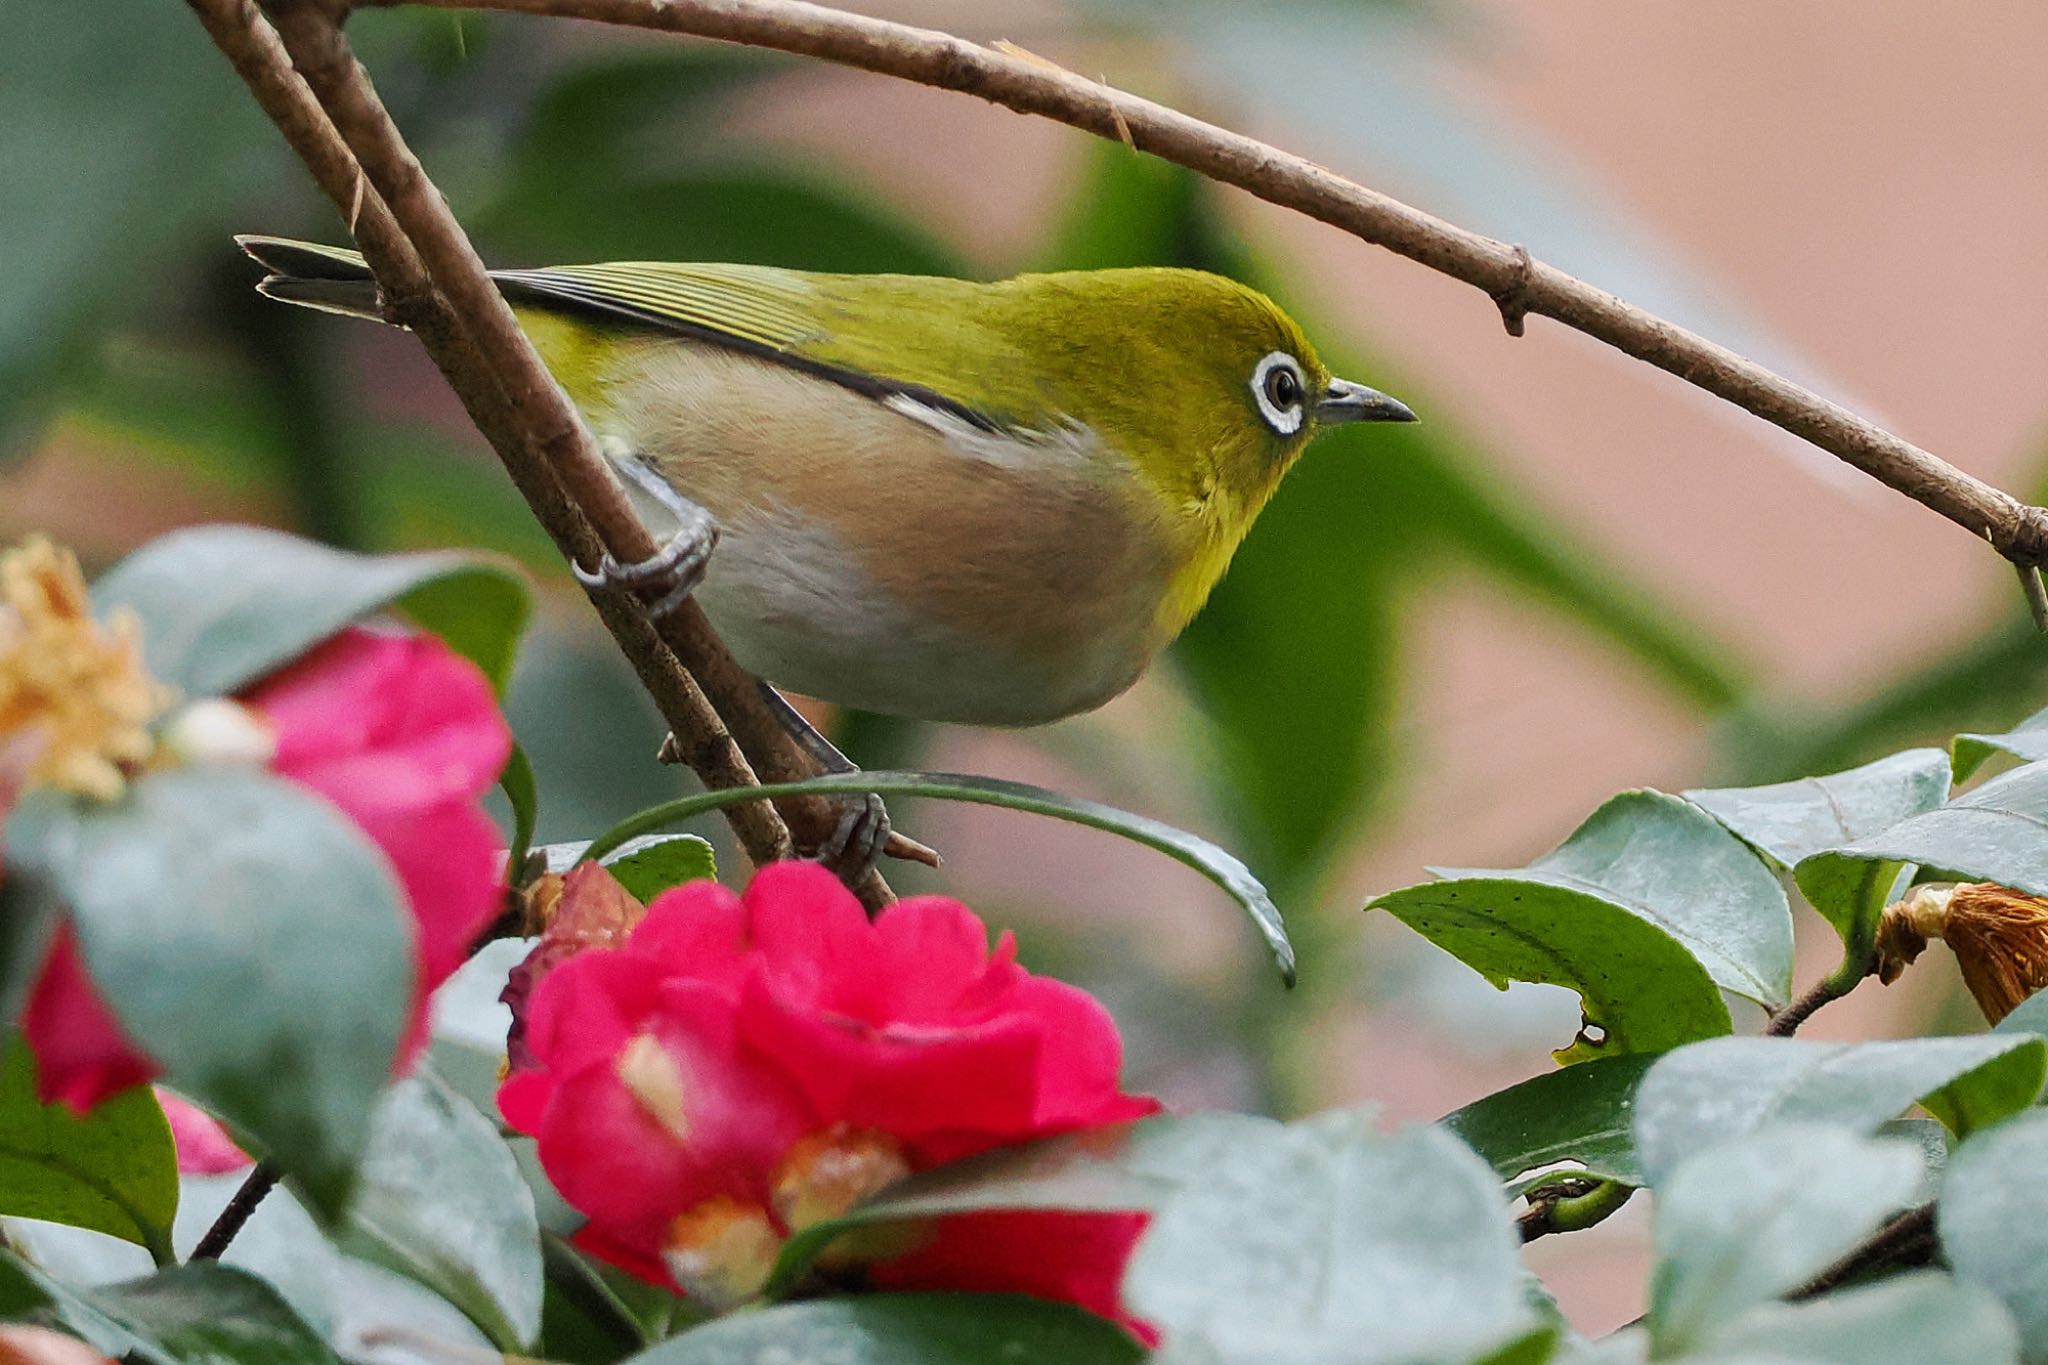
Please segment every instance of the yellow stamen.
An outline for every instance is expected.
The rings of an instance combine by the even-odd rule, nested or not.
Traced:
[[[911,1174],[900,1144],[888,1134],[839,1124],[801,1139],[793,1145],[778,1168],[772,1187],[776,1212],[792,1232],[844,1215],[852,1208]]]
[[[768,1282],[783,1243],[765,1209],[727,1196],[717,1196],[692,1207],[671,1222],[662,1258],[672,1278],[687,1295],[718,1313],[758,1297]]]
[[[681,1067],[656,1037],[644,1033],[635,1036],[621,1052],[615,1064],[615,1074],[646,1115],[679,1143],[688,1143],[691,1127],[685,1108],[686,1085]]]

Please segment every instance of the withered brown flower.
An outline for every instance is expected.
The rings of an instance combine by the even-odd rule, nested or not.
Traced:
[[[1954,954],[1965,983],[1989,1022],[1997,1023],[2027,997],[2048,984],[2048,901],[1993,882],[1921,885],[1884,910],[1877,933],[1878,975],[1887,985],[1896,979],[1934,937],[1944,940]]]

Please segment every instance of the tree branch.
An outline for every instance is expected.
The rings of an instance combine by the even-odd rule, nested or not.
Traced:
[[[1510,332],[1519,336],[1525,315],[1548,316],[1718,396],[1810,442],[1965,528],[2022,568],[2030,599],[2039,597],[2035,568],[2048,560],[2048,510],[2031,506],[1832,402],[1706,339],[1529,256],[1525,249],[1466,230],[1272,146],[1042,62],[933,31],[792,0],[416,0],[429,6],[570,17],[716,39],[788,52],[962,93],[1127,144],[1331,225],[1480,289],[1496,303]]]
[[[532,350],[447,207],[390,120],[327,9],[312,0],[278,0],[275,31],[249,0],[186,0],[356,235],[392,317],[417,334],[566,558],[591,565],[606,551],[624,563],[649,557],[656,549],[574,410]],[[749,757],[768,775],[810,776],[812,767],[692,603],[655,626],[628,592],[599,591],[591,599],[675,734],[680,754],[710,787],[734,787],[756,781]],[[757,865],[791,855],[791,833],[767,803],[749,803],[730,810],[736,836]],[[784,806],[807,847],[822,843],[838,821],[835,807],[813,797]],[[886,883],[872,873],[859,891],[872,907],[891,899]],[[719,716],[733,720],[738,743]]]

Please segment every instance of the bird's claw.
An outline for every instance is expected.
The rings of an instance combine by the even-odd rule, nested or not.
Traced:
[[[718,533],[707,517],[678,531],[653,557],[625,565],[607,553],[602,557],[596,570],[588,570],[578,563],[570,564],[577,581],[589,590],[624,589],[641,593],[649,619],[659,620],[676,610],[689,598],[703,578]]]
[[[857,889],[874,870],[891,833],[890,821],[884,804],[878,795],[868,793],[844,809],[832,833],[808,859],[830,871],[851,889]]]

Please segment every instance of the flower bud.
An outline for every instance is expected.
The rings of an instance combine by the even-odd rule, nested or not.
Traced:
[[[768,1283],[783,1242],[765,1209],[725,1196],[712,1197],[685,1211],[671,1222],[662,1254],[663,1264],[680,1289],[715,1312],[722,1312],[757,1297]]]
[[[1883,911],[1877,935],[1877,974],[1887,985],[1896,979],[1933,938],[1945,940],[1953,953],[1966,985],[1989,1022],[1996,1023],[2036,990],[2048,985],[2048,901],[1990,882],[1921,885]]]

